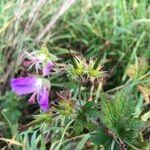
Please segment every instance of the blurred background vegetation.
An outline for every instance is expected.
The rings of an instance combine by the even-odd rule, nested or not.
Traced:
[[[41,130],[35,131],[31,129],[20,134],[17,129],[19,125],[28,123],[31,119],[31,115],[36,114],[37,106],[32,106],[28,104],[23,100],[19,100],[10,90],[9,82],[10,78],[20,70],[21,53],[26,50],[34,51],[40,49],[42,45],[46,45],[50,52],[58,56],[60,65],[65,63],[63,62],[68,62],[69,58],[67,47],[69,44],[72,51],[77,54],[88,59],[97,57],[99,51],[104,45],[106,41],[110,41],[110,48],[105,49],[101,57],[104,66],[104,70],[107,71],[107,77],[106,82],[103,87],[104,92],[112,94],[126,85],[130,85],[133,90],[133,94],[138,104],[137,111],[137,116],[142,112],[143,108],[149,109],[150,85],[150,74],[149,70],[150,54],[150,0],[68,0],[64,1],[60,0],[1,0],[0,3],[0,91],[1,95],[0,100],[0,147],[11,148],[11,145],[17,145],[18,147],[22,144],[16,141],[22,141],[24,149],[37,149],[36,147],[39,143],[44,143],[44,137]],[[57,75],[51,77],[52,87],[55,90],[63,87],[67,78]],[[44,132],[48,130],[53,130],[55,131],[56,126],[53,126],[49,129],[46,125]],[[46,145],[42,144],[40,146],[44,149]],[[148,113],[145,120],[148,120]],[[6,141],[8,145],[4,145]]]

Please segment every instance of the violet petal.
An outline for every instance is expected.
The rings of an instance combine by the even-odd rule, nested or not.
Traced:
[[[37,97],[38,101],[38,102],[42,111],[47,112],[49,109],[49,93],[48,89],[44,88],[38,93]]]
[[[34,77],[20,77],[18,78],[12,78],[11,80],[11,84],[12,92],[13,90],[16,94],[20,95],[32,93],[37,90],[37,85],[38,79]]]
[[[51,70],[52,70],[53,64],[51,61],[50,62],[46,64],[43,68],[43,76],[48,76]]]
[[[32,104],[35,104],[35,98],[37,93],[35,91],[29,99],[28,102]]]

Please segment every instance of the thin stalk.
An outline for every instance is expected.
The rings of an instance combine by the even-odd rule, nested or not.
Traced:
[[[125,143],[134,150],[141,150],[138,148],[126,141]]]
[[[86,134],[77,135],[79,136],[72,137],[64,141],[64,143],[66,143],[77,140],[78,139],[82,138],[90,133],[84,133]],[[59,140],[58,140],[53,144],[55,145],[59,143]],[[52,145],[50,150],[53,150],[54,149],[54,145],[53,147]],[[89,132],[92,133],[94,132]]]
[[[80,101],[82,101],[81,94],[81,89],[82,85],[80,83],[78,90],[78,94],[79,106],[81,107],[82,106],[82,102]]]
[[[150,70],[149,72],[145,74],[138,79],[137,80],[139,81],[149,76],[150,74]]]
[[[121,89],[125,87],[126,86],[127,86],[133,81],[130,79],[123,85],[119,86],[107,91],[106,93],[110,93]]]
[[[90,95],[88,101],[92,101],[93,94],[94,90],[94,84],[93,84],[90,90]]]
[[[98,85],[98,87],[96,93],[95,103],[98,103],[98,99],[100,95],[100,92],[102,88],[102,83],[101,81]]]
[[[66,132],[68,128],[72,123],[74,120],[71,120],[67,125],[64,130],[60,140],[57,147],[56,146],[55,150],[59,150],[61,145],[62,145],[62,142],[64,138]]]

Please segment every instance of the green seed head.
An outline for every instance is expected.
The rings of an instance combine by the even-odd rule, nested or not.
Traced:
[[[81,76],[84,72],[84,65],[82,61],[81,60],[77,60],[79,61],[76,61],[77,65],[77,67],[76,69],[73,65],[69,66],[68,72],[73,76]]]
[[[92,78],[98,78],[102,76],[102,71],[99,69],[101,69],[101,65],[97,65],[99,66],[95,69],[93,66],[95,65],[93,61],[91,60],[89,64],[89,67],[87,73],[88,71],[88,76],[90,76]]]

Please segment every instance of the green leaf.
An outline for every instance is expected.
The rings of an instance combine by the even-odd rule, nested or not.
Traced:
[[[142,111],[143,103],[143,97],[141,95],[138,100],[138,102],[135,109],[134,115],[135,117],[139,117]]]
[[[93,107],[95,103],[92,101],[88,102],[83,106],[83,111],[86,110],[87,110]]]
[[[141,116],[141,119],[144,121],[148,121],[150,118],[150,111],[149,111],[145,113]]]
[[[112,137],[108,136],[102,131],[96,131],[96,132],[91,134],[91,136],[89,140],[96,145],[100,145],[107,146],[108,147],[111,143],[113,139]]]
[[[92,108],[85,112],[86,115],[88,120],[96,118],[99,118],[100,117],[100,113],[97,109],[93,108]]]
[[[83,120],[82,120],[78,118],[75,120],[74,127],[74,131],[75,135],[79,135],[83,130],[84,126]]]
[[[47,47],[40,47],[42,48],[38,51],[34,52],[35,53],[38,55],[42,54],[46,55],[49,60],[53,61],[57,61],[58,59],[58,57],[51,53],[49,51]]]
[[[48,56],[49,59],[53,61],[57,61],[58,59],[58,57],[57,57],[51,53],[49,53]]]
[[[78,88],[78,84],[74,82],[67,82],[66,85],[67,88],[71,90],[72,89],[77,89]]]
[[[92,122],[93,121],[89,121],[84,123],[84,128],[85,128],[89,131],[95,131],[93,130],[97,129],[97,125]]]
[[[37,137],[37,131],[35,131],[32,135],[30,142],[31,146],[31,149],[37,150],[37,145],[36,141]]]
[[[130,92],[126,91],[128,90],[123,90],[121,91],[116,93],[113,99],[109,100],[106,96],[102,97],[101,110],[101,117],[100,117],[102,122],[109,130],[113,131],[116,136],[117,137],[127,141],[134,141],[136,138],[138,134],[138,132],[144,124],[143,123],[140,119],[132,117],[135,111],[135,106],[136,108],[135,102],[132,97]]]
[[[18,101],[16,96],[15,94],[11,92],[7,92],[5,97],[4,98],[0,97],[0,99],[3,99],[4,100],[1,105],[2,110],[2,114],[6,117],[4,118],[8,120],[6,121],[10,121],[12,125],[13,124],[16,124],[21,114],[20,110],[19,109],[19,105],[20,101]]]
[[[78,144],[75,149],[76,150],[82,150],[83,149],[85,144],[89,138],[90,136],[90,134],[87,134],[87,136],[86,134]]]

